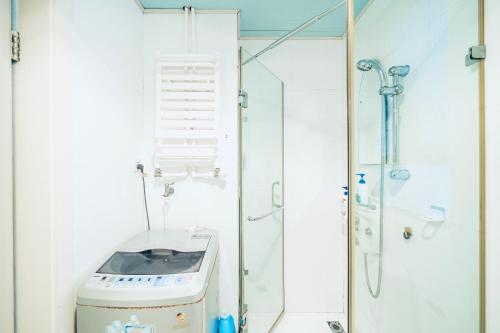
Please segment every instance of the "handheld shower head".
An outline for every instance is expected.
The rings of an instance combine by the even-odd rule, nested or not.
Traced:
[[[408,75],[410,70],[410,66],[408,65],[403,65],[401,66],[392,66],[389,70],[389,75],[391,76],[395,76],[404,77]]]
[[[374,69],[377,73],[379,77],[381,87],[383,87],[387,85],[388,81],[386,72],[383,70],[381,65],[377,60],[373,59],[362,59],[357,62],[357,69],[366,72],[371,70]]]
[[[408,65],[402,65],[398,66],[391,66],[388,72],[391,77],[392,77],[393,85],[394,86],[396,90],[396,94],[400,94],[404,92],[404,88],[400,83],[400,79],[407,76],[408,75],[410,70],[410,66]]]
[[[357,62],[357,69],[358,69],[362,71],[369,71],[372,69],[373,65],[371,60],[362,59]]]

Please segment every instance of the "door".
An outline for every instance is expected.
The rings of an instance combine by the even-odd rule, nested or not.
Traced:
[[[251,55],[242,49],[240,54],[241,68],[242,107],[240,116],[241,126],[241,206],[240,228],[241,264],[241,312],[246,320],[246,328],[249,333],[266,333],[271,330],[284,311],[284,286],[283,247],[284,237],[283,211],[284,207],[283,196],[283,83],[256,59],[245,64],[244,63]]]
[[[352,128],[356,139],[354,173],[361,174],[352,188],[354,207],[352,254],[354,262],[353,299],[354,331],[358,333],[400,333],[481,332],[481,214],[481,115],[480,104],[481,68],[480,61],[466,57],[470,47],[480,44],[480,1],[417,0],[413,1],[377,0],[368,5],[355,23],[355,122],[358,126]],[[481,47],[477,47],[474,55],[479,59]]]
[[[0,287],[2,299],[0,303],[0,332],[12,333],[14,325],[13,306],[13,228],[12,155],[12,75],[11,52],[11,0],[0,0],[0,116],[0,226],[0,273]]]

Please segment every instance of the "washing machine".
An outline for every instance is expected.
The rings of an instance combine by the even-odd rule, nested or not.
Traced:
[[[218,239],[216,231],[205,229],[188,230],[149,231],[139,234],[123,244],[91,275],[78,291],[77,300],[77,333],[216,333],[219,313],[218,298],[219,263],[218,256]]]

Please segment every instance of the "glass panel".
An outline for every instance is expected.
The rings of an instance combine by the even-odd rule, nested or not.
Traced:
[[[381,133],[380,118],[381,98],[379,94],[380,84],[378,76],[372,72],[362,72],[360,79],[359,86],[357,103],[358,121],[357,133],[359,133],[357,137],[358,147],[358,160],[359,164],[380,164],[381,160]]]
[[[354,312],[356,333],[404,333],[479,332],[480,272],[480,250],[479,91],[479,68],[477,64],[466,66],[464,59],[469,47],[478,44],[478,0],[418,0],[414,1],[373,0],[357,19],[355,27],[355,80],[356,104],[357,173],[361,174],[353,192],[356,196],[355,217],[356,238],[354,248],[355,263]]]
[[[249,333],[268,333],[284,309],[283,274],[283,120],[283,83],[258,61],[254,60],[242,66],[241,72],[242,88],[248,95],[248,108],[242,108],[241,120],[242,142],[242,211],[243,253],[244,274],[243,303],[248,306]],[[242,50],[242,62],[251,56]]]

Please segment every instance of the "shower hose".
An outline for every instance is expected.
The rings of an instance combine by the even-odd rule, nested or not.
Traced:
[[[364,263],[365,279],[368,290],[371,296],[376,299],[380,296],[382,280],[383,247],[384,221],[384,203],[385,181],[385,165],[387,157],[387,132],[388,128],[387,123],[387,113],[388,103],[387,98],[385,95],[382,100],[382,115],[381,124],[382,128],[381,135],[382,133],[381,141],[382,143],[381,148],[380,182],[379,191],[379,226],[378,249],[379,256],[377,274],[377,284],[375,290],[372,287],[368,270],[368,253],[364,252]]]
[[[371,296],[376,299],[379,297],[381,291],[382,277],[383,248],[383,236],[384,214],[383,212],[384,202],[383,196],[384,192],[384,163],[381,166],[381,179],[380,192],[379,215],[379,237],[378,250],[379,256],[377,274],[377,284],[375,290],[373,290],[368,270],[368,253],[364,252],[364,265],[365,279],[368,290]]]

